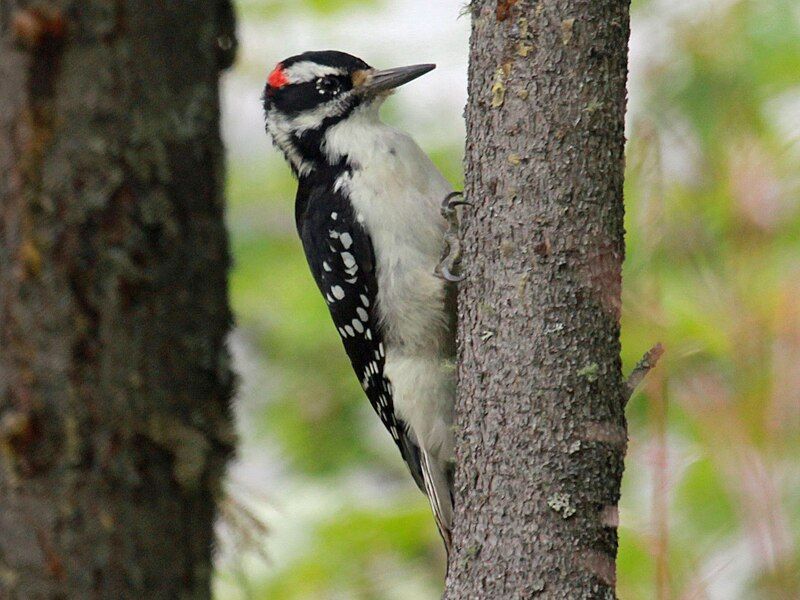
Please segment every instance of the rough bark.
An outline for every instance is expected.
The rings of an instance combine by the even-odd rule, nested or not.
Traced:
[[[222,471],[233,441],[229,409],[232,381],[225,339],[231,320],[226,297],[228,250],[223,221],[223,155],[218,129],[218,74],[233,59],[233,14],[227,2],[115,0],[1,0],[0,5],[0,409],[0,598],[209,598],[213,520]]]
[[[619,332],[621,268],[624,253],[622,185],[629,7],[627,0],[474,0],[467,117],[466,196],[476,207],[466,213],[462,233],[467,280],[460,287],[458,438],[454,546],[444,598],[614,598],[615,592],[616,522],[627,434],[623,407],[627,394],[621,375]]]

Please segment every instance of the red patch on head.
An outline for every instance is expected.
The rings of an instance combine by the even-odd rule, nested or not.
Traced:
[[[283,66],[280,62],[271,73],[268,78],[268,85],[274,89],[278,89],[289,83],[288,79],[285,74],[283,70]]]

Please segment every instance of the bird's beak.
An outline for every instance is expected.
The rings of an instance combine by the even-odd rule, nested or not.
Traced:
[[[389,91],[413,80],[433,70],[436,66],[435,64],[422,64],[382,70],[375,70],[361,71],[354,74],[354,84],[359,94],[370,95],[375,95],[380,93]]]

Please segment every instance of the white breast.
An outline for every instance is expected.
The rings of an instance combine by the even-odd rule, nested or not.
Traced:
[[[452,437],[453,369],[451,357],[446,356],[448,317],[445,308],[445,283],[433,274],[441,255],[446,224],[440,213],[441,203],[452,188],[413,140],[405,134],[380,122],[377,115],[377,106],[359,110],[327,132],[325,150],[333,161],[345,155],[354,167],[352,174],[337,183],[346,191],[360,219],[371,236],[375,252],[378,287],[377,309],[383,326],[386,350],[385,374],[393,384],[396,413],[410,425],[422,447],[435,455],[444,457],[452,455]]]

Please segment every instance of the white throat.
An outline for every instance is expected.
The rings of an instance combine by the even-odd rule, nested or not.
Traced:
[[[344,120],[332,126],[326,131],[322,145],[323,152],[329,164],[336,164],[343,158],[347,159],[348,164],[357,167],[362,166],[386,149],[389,137],[393,137],[397,131],[380,121],[379,111],[385,97],[380,97],[358,107]]]

